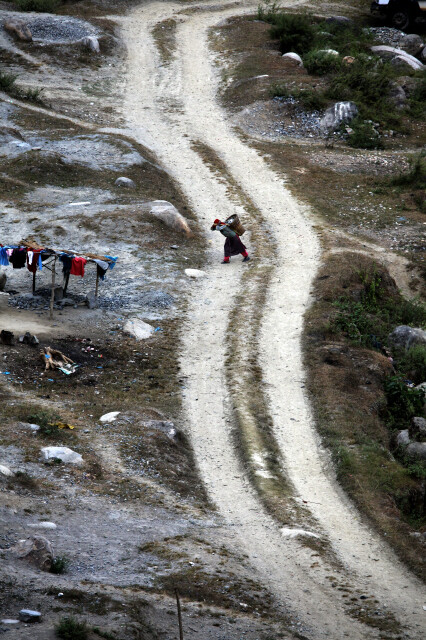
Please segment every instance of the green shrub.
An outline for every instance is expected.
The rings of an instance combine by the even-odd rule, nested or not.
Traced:
[[[50,571],[52,573],[58,575],[66,573],[70,562],[69,558],[65,556],[57,556],[53,559]]]
[[[410,158],[410,172],[403,174],[392,180],[392,185],[403,186],[407,186],[411,188],[422,189],[426,189],[426,151],[422,150],[415,158]]]
[[[312,22],[312,18],[307,15],[278,13],[274,19],[270,34],[273,39],[279,40],[279,48],[282,53],[291,52],[296,52],[300,54],[304,54],[311,49],[313,43],[315,38],[315,29]]]
[[[419,81],[410,97],[408,105],[409,114],[416,119],[422,119],[426,117],[426,71],[422,71],[420,75]]]
[[[63,617],[55,628],[56,636],[62,640],[87,640],[89,631],[87,626],[85,622],[80,622],[73,617]]]
[[[278,14],[282,11],[280,4],[274,0],[265,0],[258,5],[257,14],[257,19],[266,22],[270,23],[274,23]]]
[[[398,370],[402,372],[406,376],[416,384],[419,384],[426,381],[426,346],[422,345],[414,345],[409,350],[401,352],[401,354],[397,354],[396,361]]]
[[[14,86],[16,80],[18,75],[1,72],[0,73],[0,89],[7,92],[11,90]]]
[[[58,7],[62,4],[61,0],[14,0],[15,5],[21,10],[24,11],[52,12],[56,11]]]
[[[270,93],[272,97],[277,97],[286,98],[291,97],[291,93],[285,85],[280,83],[273,83],[270,88]]]
[[[294,97],[298,99],[303,105],[307,109],[320,111],[328,106],[328,102],[323,93],[312,89],[306,89],[298,92],[294,93]]]
[[[371,121],[364,121],[361,117],[357,117],[349,124],[353,132],[349,134],[347,142],[349,146],[356,148],[369,149],[383,149],[383,140]]]
[[[60,416],[50,411],[42,410],[38,411],[27,416],[27,422],[32,423],[39,425],[40,429],[39,429],[38,433],[43,436],[50,437],[55,436],[59,434],[59,428],[55,423],[60,422]]]
[[[407,425],[412,417],[423,415],[424,395],[423,391],[408,387],[404,380],[401,376],[390,376],[385,382],[385,391],[387,403],[387,414],[386,416],[389,426],[400,429]]]
[[[309,74],[321,76],[329,74],[337,71],[341,64],[339,56],[334,55],[325,51],[312,50],[305,55],[303,59],[305,67]]]

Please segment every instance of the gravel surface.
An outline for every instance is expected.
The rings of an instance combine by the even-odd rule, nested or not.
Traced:
[[[28,26],[33,36],[33,40],[38,41],[63,43],[75,41],[91,35],[97,34],[98,30],[93,26],[85,21],[70,17],[57,16],[38,16],[27,21]]]
[[[399,45],[402,39],[406,34],[402,31],[391,27],[373,27],[368,29],[368,30],[381,44],[399,48]]]

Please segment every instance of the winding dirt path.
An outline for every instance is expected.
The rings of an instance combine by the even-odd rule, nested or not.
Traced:
[[[214,236],[206,265],[207,277],[195,284],[183,339],[182,370],[187,380],[184,407],[199,469],[212,498],[230,529],[228,543],[247,554],[259,579],[269,586],[283,610],[289,615],[291,627],[310,638],[357,639],[403,637],[419,639],[424,635],[422,587],[400,563],[382,541],[361,522],[359,515],[334,482],[328,458],[319,445],[305,393],[300,344],[304,311],[309,304],[309,291],[319,260],[319,245],[306,213],[285,188],[282,179],[269,168],[257,152],[244,144],[229,124],[215,97],[218,85],[217,71],[208,48],[208,28],[237,13],[252,12],[255,5],[220,2],[201,4],[186,11],[182,4],[154,2],[138,9],[122,23],[129,54],[127,95],[123,111],[134,138],[153,149],[181,186],[206,230],[216,216],[224,218],[238,210],[248,219],[250,212],[244,212],[244,197],[238,205],[230,187],[230,176],[256,212],[252,245],[260,252],[248,266],[235,257],[230,266],[221,266],[221,241]],[[282,467],[297,500],[309,501],[310,517],[299,513],[300,527],[314,532],[329,544],[332,550],[320,557],[299,538],[284,535],[280,525],[267,512],[244,467],[235,442],[235,412],[239,401],[230,385],[226,367],[230,317],[238,306],[240,289],[248,300],[247,321],[262,311],[261,329],[257,347],[262,368],[264,391],[273,425],[272,432],[281,454]],[[387,632],[370,625],[359,607],[351,617],[343,595],[345,588],[354,595],[373,595],[389,623]],[[176,50],[170,63],[162,65],[151,31],[159,22],[172,17],[176,20]],[[200,141],[217,156],[226,168],[226,176],[213,169],[194,145]],[[266,302],[262,310],[255,307],[254,283],[261,270],[269,275],[265,280]],[[256,457],[255,474],[262,475],[262,451]],[[402,626],[402,632],[392,622],[393,616]],[[244,343],[244,327],[239,328],[240,339]],[[249,354],[251,337],[244,346]],[[242,383],[252,382],[248,373]],[[249,466],[255,457],[245,461]]]

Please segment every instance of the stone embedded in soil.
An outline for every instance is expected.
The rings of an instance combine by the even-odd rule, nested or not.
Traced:
[[[150,324],[146,323],[141,320],[137,318],[133,318],[126,321],[123,328],[124,331],[132,336],[137,340],[143,340],[149,338],[154,332],[154,328]]]
[[[425,66],[422,63],[413,56],[412,56],[401,49],[384,45],[379,45],[371,47],[371,51],[377,55],[385,59],[390,59],[393,64],[398,64],[394,62],[395,58],[402,58],[405,62],[406,67],[417,70],[421,69]]]
[[[172,204],[166,201],[159,200],[149,203],[149,214],[159,219],[167,226],[178,232],[182,232],[188,236],[191,235],[191,231],[186,220]]]
[[[406,430],[402,430],[398,432],[396,439],[396,442],[398,446],[405,446],[409,444],[411,440],[410,439],[409,432],[407,428]]]
[[[54,530],[58,527],[55,523],[47,521],[41,521],[43,522],[35,523],[31,523],[27,525],[30,528],[37,528],[49,530]]]
[[[19,613],[19,618],[22,622],[29,623],[40,622],[41,620],[41,613],[37,611],[33,610],[26,609],[22,609]]]
[[[202,278],[206,276],[207,275],[205,271],[194,269],[185,269],[185,273],[188,277],[196,279]]]
[[[81,455],[71,449],[67,447],[53,446],[41,448],[41,453],[44,460],[47,461],[54,459],[60,459],[63,463],[67,463],[79,465],[83,463],[83,459]]]
[[[421,440],[426,440],[426,420],[422,417],[413,417],[410,428],[410,435],[417,438]]]
[[[48,571],[51,569],[53,558],[53,551],[51,543],[45,538],[41,536],[31,536],[26,539],[20,540],[15,546],[11,547],[9,551],[17,558],[23,560],[41,570]]]
[[[420,55],[425,45],[423,39],[419,35],[415,34],[407,34],[401,39],[399,47],[409,54],[415,57]]]
[[[426,464],[426,442],[412,442],[407,446],[406,451],[407,456],[412,459],[421,461]]]
[[[7,467],[3,465],[0,465],[0,474],[7,477],[13,477],[14,475],[14,473]]]
[[[86,36],[88,37],[84,37],[81,41],[82,45],[94,53],[100,53],[100,47],[98,38],[95,36]]]
[[[9,619],[8,618],[0,620],[1,624],[18,624],[19,622],[19,620],[13,619]]]
[[[121,413],[118,411],[112,411],[114,412],[110,412],[101,416],[99,420],[104,423],[108,422],[112,422],[116,420],[117,416]]]
[[[404,325],[400,325],[394,329],[394,330],[389,336],[390,343],[396,347],[403,348],[407,350],[411,348],[412,346],[420,344],[426,344],[426,332],[420,328],[415,328]]]
[[[283,58],[288,58],[293,60],[298,63],[298,64],[300,67],[304,67],[302,57],[301,59],[300,55],[294,52],[288,52],[282,55]]]
[[[129,178],[125,177],[120,177],[115,181],[115,185],[119,187],[134,188],[136,186],[133,180]]]
[[[331,132],[336,130],[343,123],[347,123],[354,119],[358,114],[358,109],[355,103],[348,101],[344,102],[337,102],[325,111],[325,113],[320,123],[321,129],[325,132]]]

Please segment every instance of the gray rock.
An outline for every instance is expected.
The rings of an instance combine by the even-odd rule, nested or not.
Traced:
[[[409,444],[411,440],[410,439],[409,433],[408,429],[406,430],[400,430],[396,438],[396,442],[398,446],[405,446]]]
[[[7,280],[7,276],[6,272],[2,270],[1,272],[0,270],[0,292],[3,292],[5,288]]]
[[[426,463],[426,442],[412,442],[407,446],[406,450],[406,454],[412,459],[421,461]]]
[[[63,298],[63,289],[62,285],[56,285],[58,284],[54,285],[54,301],[57,302],[62,300]],[[51,285],[50,288],[51,290]]]
[[[19,620],[23,622],[28,623],[40,622],[41,620],[41,613],[37,611],[33,610],[26,609],[22,609],[19,613]]]
[[[410,431],[410,435],[422,441],[426,441],[426,419],[419,417],[413,417],[411,422]]]
[[[19,421],[18,426],[25,429],[28,429],[35,433],[38,431],[39,431],[40,427],[39,425],[31,423],[20,422]]]
[[[80,465],[83,463],[83,459],[81,455],[71,449],[67,447],[55,446],[41,448],[41,452],[43,460],[47,461],[51,459],[58,459],[65,463],[75,464]]]
[[[349,122],[358,115],[358,109],[355,103],[351,102],[338,102],[326,110],[324,115],[320,122],[320,128],[325,133],[331,132],[337,129],[343,123],[347,123]]]
[[[396,57],[405,59],[406,61],[405,67],[408,69],[412,69],[419,70],[424,68],[423,64],[413,56],[401,49],[384,45],[379,45],[371,47],[371,51],[382,58],[390,60],[394,65],[401,64],[402,67],[402,61],[397,62],[393,62]]]
[[[181,232],[189,236],[191,235],[191,231],[186,220],[172,204],[166,201],[158,200],[150,203],[149,210],[149,214],[159,219],[167,226],[176,231]]]
[[[136,186],[133,180],[126,177],[120,177],[115,181],[115,185],[119,187],[133,188],[137,187]]]
[[[422,62],[425,63],[426,63],[426,48],[425,46],[419,56]]]
[[[8,293],[1,291],[0,292],[0,310],[5,310],[7,309],[9,305],[9,301],[10,297]]]
[[[6,618],[1,620],[0,619],[1,624],[18,624],[19,622],[19,620]]]
[[[281,57],[293,60],[301,67],[303,67],[303,61],[299,54],[298,54],[294,52],[290,52],[283,54],[283,56]]]
[[[21,540],[9,551],[17,558],[23,560],[43,571],[49,571],[52,565],[53,557],[53,551],[51,543],[45,538],[41,536],[31,536],[25,540]]]
[[[398,80],[397,84],[402,87],[406,95],[406,96],[410,97],[415,90],[418,85],[418,83],[417,79],[410,76],[402,76],[398,78]]]
[[[0,464],[0,475],[2,475],[8,477],[13,477],[14,475],[14,474],[9,468],[5,466]]]
[[[414,328],[404,325],[399,325],[389,336],[389,340],[392,345],[396,347],[405,348],[407,351],[411,346],[419,344],[426,344],[426,331],[419,328]]]
[[[420,55],[425,45],[424,44],[423,40],[419,35],[415,34],[407,34],[400,40],[399,47],[409,54],[416,57]]]
[[[141,320],[137,318],[129,318],[124,325],[123,330],[137,340],[143,340],[149,338],[154,332],[154,328],[150,324],[146,323]]]
[[[90,309],[94,309],[98,307],[98,300],[94,293],[90,293],[86,295],[86,297],[85,302],[87,307]]]
[[[100,47],[98,38],[95,36],[86,36],[88,37],[84,37],[81,41],[82,45],[91,51],[95,53],[100,53]]]
[[[419,70],[423,67],[419,67],[416,63],[414,63],[408,58],[405,56],[399,55],[391,58],[391,65],[397,69],[403,72],[410,70]]]
[[[61,302],[63,306],[73,306],[75,304],[73,299],[69,298],[63,298]]]
[[[27,24],[21,21],[17,21],[12,19],[4,23],[4,28],[7,32],[11,34],[19,40],[26,42],[32,42],[32,34]]]
[[[407,96],[403,88],[398,84],[393,82],[390,87],[389,96],[390,99],[393,103],[397,109],[403,109],[407,101]]]

